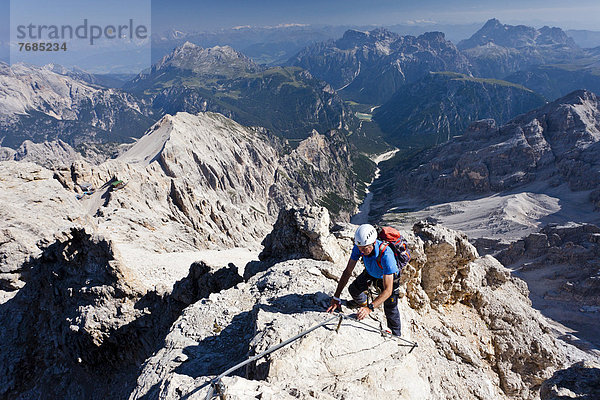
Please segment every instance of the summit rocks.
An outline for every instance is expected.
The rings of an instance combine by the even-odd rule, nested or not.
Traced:
[[[403,338],[418,341],[419,347],[410,352],[395,340],[379,336],[377,320],[365,319],[372,329],[346,319],[335,334],[336,321],[293,343],[222,380],[227,393],[232,399],[243,399],[249,392],[256,396],[340,398],[391,397],[406,399],[460,398],[537,399],[539,385],[556,370],[575,361],[594,358],[554,338],[545,319],[530,307],[526,285],[490,256],[480,258],[463,235],[437,225],[423,223],[415,227],[414,233],[406,232],[414,256],[402,284],[403,296],[399,304],[403,320]],[[337,284],[332,276],[341,275],[343,264],[307,259],[296,259],[277,263],[234,287],[214,294],[189,306],[172,326],[164,347],[146,362],[130,399],[169,399],[184,396],[205,396],[208,380],[230,367],[293,336],[331,316],[323,313]],[[288,215],[312,215],[318,219],[320,210],[289,210]],[[454,281],[450,284],[435,277],[454,271]],[[383,322],[383,313],[377,309],[372,316]],[[340,246],[347,247],[348,243],[341,239]],[[291,227],[301,225],[298,219]]]

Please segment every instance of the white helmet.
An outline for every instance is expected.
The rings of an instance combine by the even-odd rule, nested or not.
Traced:
[[[364,224],[359,226],[355,233],[354,239],[357,246],[366,246],[375,243],[377,235],[376,229],[372,225],[368,224]]]

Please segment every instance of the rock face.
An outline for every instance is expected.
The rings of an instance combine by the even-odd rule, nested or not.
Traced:
[[[577,91],[557,101],[518,117],[499,127],[492,121],[482,121],[472,124],[464,135],[436,148],[414,161],[414,165],[420,165],[407,173],[398,174],[396,190],[404,195],[410,193],[420,197],[439,198],[441,194],[447,199],[458,198],[462,195],[477,195],[508,190],[533,182],[542,182],[555,187],[566,182],[572,191],[592,190],[590,197],[592,202],[600,182],[598,151],[600,136],[600,102],[592,92]]]
[[[227,46],[204,49],[191,43],[186,42],[153,66],[150,72],[141,74],[125,86],[126,90],[145,98],[160,113],[175,114],[179,112],[196,113],[210,111],[220,113],[244,125],[265,127],[276,134],[290,138],[304,139],[310,135],[313,129],[323,132],[333,129],[349,128],[358,124],[341,99],[328,84],[315,78],[309,73],[299,68],[285,67],[266,68],[259,66],[242,54]]]
[[[588,400],[600,398],[600,364],[593,362],[579,362],[566,369],[558,371],[549,379],[542,384],[540,391],[541,400],[584,399]]]
[[[523,87],[505,81],[475,78],[462,74],[445,72],[443,73],[431,73],[424,78],[399,90],[390,100],[375,110],[373,118],[385,133],[388,140],[400,148],[408,142],[412,146],[430,146],[442,143],[457,135],[461,135],[473,121],[490,118],[502,124],[519,115],[545,104],[543,97]]]
[[[475,260],[478,256],[476,249],[469,243],[466,235],[438,226],[429,223],[421,222],[412,227],[415,234],[424,239],[423,248],[427,261],[422,270],[421,284],[431,303],[437,305],[453,302],[461,301],[463,296],[470,295],[467,280],[469,273],[470,262]]]
[[[25,262],[31,258],[38,257],[46,246],[56,240],[56,236],[73,225],[78,226],[88,225],[93,226],[93,222],[75,198],[74,194],[68,193],[57,180],[53,179],[53,172],[29,162],[2,161],[0,165],[0,217],[2,223],[0,230],[0,291],[13,291],[25,285],[20,275],[25,273]]]
[[[40,257],[32,259],[23,266],[28,272],[28,283],[10,300],[0,307],[0,337],[4,348],[0,354],[2,367],[0,395],[4,397],[26,396],[37,397],[44,395],[52,397],[64,397],[68,392],[81,398],[92,398],[93,387],[105,386],[101,390],[111,397],[116,396],[120,388],[98,384],[108,375],[118,375],[115,371],[122,367],[126,369],[129,363],[145,354],[143,348],[149,344],[138,340],[135,330],[140,329],[146,312],[138,301],[142,295],[135,290],[135,282],[127,282],[127,271],[113,252],[110,243],[101,238],[94,237],[83,230],[73,230],[45,249]],[[62,379],[66,371],[70,379]],[[134,329],[136,319],[140,324]]]
[[[473,65],[474,71],[480,76],[502,78],[511,73],[520,70],[524,70],[534,65],[558,63],[571,63],[574,59],[583,57],[584,53],[566,33],[559,28],[552,28],[545,26],[539,30],[523,25],[513,26],[500,23],[497,19],[490,19],[485,25],[470,38],[462,41],[458,44],[458,48],[462,51]]]
[[[81,80],[52,71],[53,65],[38,67],[16,64],[12,66],[0,63],[0,135],[3,146],[17,148],[26,140],[32,140],[37,143],[60,139],[72,145],[76,145],[87,142],[122,142],[141,135],[154,121],[149,109],[136,97],[118,90],[98,87]]]
[[[452,71],[466,73],[470,72],[470,64],[452,43],[446,40],[442,32],[431,32],[418,36],[401,36],[383,29],[377,29],[369,32],[348,30],[341,39],[311,45],[298,53],[289,63],[306,69],[313,75],[330,83],[340,92],[358,102],[372,104],[380,104],[390,98],[402,85],[414,82],[424,76],[430,71]]]
[[[363,398],[367,397],[412,399],[457,398],[498,398],[537,399],[539,385],[557,369],[575,360],[594,358],[553,338],[549,326],[540,314],[531,308],[525,284],[490,256],[479,258],[462,235],[436,225],[422,224],[415,227],[415,235],[408,234],[414,259],[403,273],[403,298],[399,305],[403,319],[403,337],[419,342],[419,347],[412,351],[393,340],[379,336],[377,321],[364,320],[372,329],[346,319],[336,334],[337,319],[293,343],[223,380],[227,395],[234,399],[241,399],[248,395],[305,398]],[[332,276],[340,274],[344,266],[323,261],[299,259],[278,263],[232,288],[214,294],[186,308],[165,339],[165,346],[146,362],[129,399],[169,399],[184,396],[205,397],[209,380],[230,367],[295,335],[331,317],[323,312],[336,285]],[[454,268],[454,284],[449,284],[441,277]],[[379,310],[373,315],[381,321],[383,314]]]

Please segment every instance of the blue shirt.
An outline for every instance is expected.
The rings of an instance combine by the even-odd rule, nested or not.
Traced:
[[[392,250],[389,246],[385,248],[383,256],[381,258],[381,263],[382,267],[381,269],[377,263],[377,258],[380,252],[380,247],[382,243],[380,240],[376,240],[373,251],[371,256],[363,256],[363,260],[367,271],[371,276],[378,279],[382,279],[384,275],[388,275],[395,274],[399,272],[395,257]],[[354,245],[350,258],[353,260],[358,261],[362,255],[356,245]]]

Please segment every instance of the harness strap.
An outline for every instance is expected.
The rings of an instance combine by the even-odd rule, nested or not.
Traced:
[[[382,271],[383,269],[381,262],[382,257],[385,251],[389,244],[390,243],[385,242],[380,244],[379,253],[378,257],[376,259],[377,264]]]

